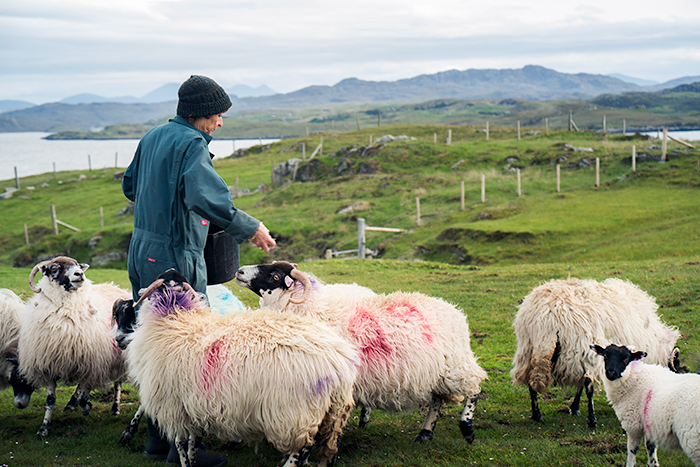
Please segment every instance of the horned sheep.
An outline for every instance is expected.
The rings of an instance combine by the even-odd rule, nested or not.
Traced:
[[[11,386],[14,392],[14,406],[23,410],[29,403],[33,388],[18,373],[18,340],[21,316],[25,308],[25,304],[19,296],[9,289],[1,288],[0,293],[0,391],[4,390]]]
[[[242,266],[236,274],[236,282],[259,295],[262,309],[285,311],[328,323],[355,347],[361,355],[354,392],[356,402],[361,405],[360,426],[365,426],[369,420],[369,411],[374,408],[393,412],[414,410],[428,404],[428,411],[421,430],[413,441],[422,442],[431,439],[442,403],[466,400],[459,426],[468,443],[474,440],[473,419],[482,381],[488,376],[478,364],[470,346],[470,333],[465,313],[443,300],[418,293],[375,294],[370,289],[353,284],[325,284],[314,276],[300,271],[295,264],[281,261],[266,265]]]
[[[250,311],[220,316],[211,313],[203,300],[179,273],[167,271],[143,293],[135,331],[130,336],[128,357],[130,374],[138,389],[145,412],[156,420],[166,438],[175,442],[183,466],[191,466],[199,439],[204,433],[227,440],[256,441],[264,437],[286,456],[285,467],[303,465],[315,443],[318,448],[317,456],[322,466],[332,461],[337,453],[339,437],[353,407],[352,391],[358,357],[353,348],[327,325],[299,317],[272,312]]]
[[[601,282],[571,278],[566,280],[552,280],[533,289],[520,304],[513,323],[517,340],[517,349],[510,374],[514,384],[528,385],[531,402],[531,418],[538,422],[544,420],[537,401],[537,393],[544,393],[553,381],[563,386],[576,387],[576,394],[570,406],[570,413],[578,416],[582,391],[586,390],[588,401],[587,425],[593,429],[597,424],[593,406],[593,391],[602,379],[603,363],[590,348],[590,342],[621,342],[645,350],[651,362],[667,366],[675,371],[679,369],[679,351],[675,344],[680,335],[677,329],[665,325],[656,313],[658,307],[653,298],[630,282],[612,277]]]
[[[646,356],[645,352],[611,344],[604,348],[598,344],[590,347],[603,358],[605,371],[604,386],[606,394],[627,436],[627,467],[635,467],[636,453],[644,435],[649,466],[659,466],[657,455],[657,447],[668,449],[681,449],[696,466],[700,466],[700,405],[697,399],[697,394],[700,390],[700,374],[677,374],[660,365],[643,363],[641,359]]]
[[[115,398],[111,413],[118,414],[121,382],[126,376],[126,361],[122,352],[115,344],[115,330],[112,325],[112,306],[115,300],[130,297],[130,292],[110,283],[94,284],[83,274],[89,266],[68,257],[60,256],[35,265],[30,274],[29,284],[35,295],[29,300],[21,321],[18,350],[19,354],[19,372],[34,387],[46,387],[47,403],[44,420],[37,434],[43,437],[49,436],[51,419],[56,400],[55,394],[56,384],[59,379],[66,384],[78,384],[65,409],[80,406],[84,415],[88,415],[92,405],[88,399],[90,391],[114,381]],[[34,283],[35,275],[40,272],[42,277],[38,283]]]

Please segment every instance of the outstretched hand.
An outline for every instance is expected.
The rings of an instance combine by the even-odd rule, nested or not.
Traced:
[[[276,241],[270,236],[269,231],[261,222],[256,230],[250,238],[251,242],[257,247],[265,252],[269,252],[272,247],[276,246]]]

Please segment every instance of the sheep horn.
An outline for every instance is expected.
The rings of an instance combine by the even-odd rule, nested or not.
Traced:
[[[133,306],[135,308],[141,304],[153,291],[159,287],[164,283],[164,279],[158,279],[149,286],[143,293],[139,299]]]
[[[311,290],[311,283],[307,275],[297,269],[292,269],[289,274],[292,279],[297,280],[303,285],[304,291],[301,299],[297,300],[290,298],[290,302],[294,304],[300,304],[306,301]]]
[[[29,279],[29,285],[31,290],[36,293],[40,293],[41,292],[41,288],[37,287],[34,283],[34,278],[36,274],[43,265],[47,264],[48,261],[44,261],[35,265],[30,274]]]

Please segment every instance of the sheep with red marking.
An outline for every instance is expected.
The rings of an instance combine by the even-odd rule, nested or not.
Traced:
[[[181,274],[167,270],[141,296],[136,328],[128,341],[130,374],[138,389],[145,412],[156,420],[166,438],[175,442],[182,466],[191,466],[199,439],[204,433],[227,440],[258,441],[264,437],[286,456],[285,467],[303,465],[314,445],[321,465],[332,462],[337,454],[339,437],[353,407],[352,389],[356,374],[357,354],[352,347],[327,325],[305,318],[267,311],[250,311],[219,316],[211,313],[204,297],[196,293]]]
[[[679,330],[663,324],[656,312],[658,307],[653,298],[632,283],[614,277],[601,282],[571,278],[566,280],[553,280],[535,288],[524,298],[517,311],[513,324],[517,340],[517,349],[510,374],[514,383],[528,386],[531,400],[532,420],[542,421],[543,417],[537,402],[537,393],[544,393],[553,381],[563,386],[572,386],[578,389],[569,409],[572,415],[578,415],[582,392],[585,387],[588,399],[587,425],[592,429],[597,425],[593,405],[593,392],[596,384],[601,383],[603,363],[589,348],[591,342],[622,342],[644,350],[648,353],[650,362],[657,363],[679,371],[679,349],[674,345],[680,336]]]
[[[590,345],[593,351],[603,357],[605,376],[603,383],[608,398],[627,436],[627,467],[635,467],[636,455],[643,435],[645,442],[649,466],[659,466],[657,455],[657,447],[668,449],[681,449],[696,466],[700,466],[700,408],[697,397],[700,388],[700,374],[677,374],[660,365],[643,363],[641,359],[646,356],[645,352],[633,350],[627,347],[611,344],[604,348],[598,345]]]
[[[412,411],[423,405],[429,406],[422,428],[413,441],[422,442],[431,439],[442,403],[466,400],[459,426],[468,443],[474,440],[473,419],[482,380],[487,378],[486,372],[479,366],[470,347],[470,333],[465,313],[443,300],[418,293],[375,294],[369,289],[352,284],[325,284],[315,277],[298,270],[293,263],[275,262],[268,265],[246,266],[240,268],[236,276],[237,283],[259,295],[262,309],[280,310],[328,323],[360,352],[360,363],[354,393],[356,402],[361,406],[360,427],[367,424],[369,411],[373,408],[390,411]]]
[[[14,406],[23,410],[29,403],[33,388],[18,373],[18,339],[21,316],[25,308],[25,302],[11,290],[2,288],[0,292],[0,391],[4,390],[11,386],[14,392]]]
[[[19,354],[19,373],[34,387],[46,387],[47,397],[47,406],[44,420],[37,434],[45,438],[49,435],[51,419],[56,400],[55,394],[56,384],[59,379],[66,384],[78,384],[66,408],[81,407],[83,414],[88,415],[92,407],[88,399],[91,390],[114,382],[115,398],[111,414],[118,415],[121,382],[126,376],[126,359],[115,343],[115,329],[112,325],[112,307],[115,300],[131,297],[131,293],[111,283],[93,284],[83,273],[90,267],[64,255],[36,264],[30,274],[29,284],[35,295],[29,300],[21,321],[18,350]],[[43,277],[35,286],[34,279],[39,271]]]

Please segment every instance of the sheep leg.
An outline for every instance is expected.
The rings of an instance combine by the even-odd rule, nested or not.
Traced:
[[[122,387],[121,382],[114,382],[114,399],[113,404],[111,410],[111,415],[115,416],[120,414],[120,405],[121,391]]]
[[[429,405],[429,409],[420,432],[414,439],[414,442],[423,442],[432,439],[435,427],[439,414],[442,403],[441,399],[435,396],[434,395]]]
[[[636,455],[641,442],[642,433],[641,430],[631,430],[626,432],[627,436],[627,458],[626,467],[635,467],[636,459]]]
[[[648,467],[659,467],[659,464],[657,456],[657,447],[655,443],[645,438],[645,444],[647,452],[648,462]]]
[[[583,390],[583,386],[578,388],[577,388],[575,396],[570,406],[569,411],[570,415],[575,416],[580,416],[580,402]]]
[[[366,427],[370,420],[370,418],[371,408],[369,408],[363,405],[361,409],[359,420],[359,427],[362,428]]]
[[[298,467],[304,465],[310,454],[313,445],[309,445],[303,447],[300,451],[291,453],[282,467]]]
[[[74,409],[78,407],[79,401],[78,397],[80,389],[80,384],[77,384],[73,392],[69,401],[64,408],[63,411],[64,412],[68,411],[70,409]]]
[[[473,443],[475,436],[473,429],[473,418],[475,413],[479,395],[477,394],[467,398],[463,412],[460,421],[459,426],[463,436],[468,443]]]
[[[41,426],[37,433],[37,435],[43,438],[48,437],[50,428],[52,413],[54,409],[56,401],[55,388],[56,390],[56,382],[54,381],[48,384],[46,388],[47,399],[45,415]]]
[[[132,440],[137,432],[141,417],[143,416],[144,410],[143,406],[141,404],[134,416],[131,420],[126,428],[122,433],[119,439],[119,444],[125,444]]]
[[[530,396],[531,408],[531,417],[534,421],[541,422],[544,420],[543,416],[539,408],[538,401],[538,396],[537,391],[533,390],[531,386],[528,386]]]
[[[89,387],[87,390],[81,388],[81,391],[79,395],[79,405],[81,409],[83,415],[86,416],[90,414],[92,406],[91,402],[88,400],[90,391]]]
[[[590,428],[596,428],[597,424],[596,416],[595,415],[593,401],[594,385],[592,381],[589,377],[584,377],[584,384],[586,391],[587,399],[588,403],[588,407],[587,426]]]
[[[194,456],[196,453],[194,446],[194,439],[190,436],[186,437],[182,437],[178,435],[175,438],[175,444],[178,454],[180,461],[180,467],[194,467]]]

